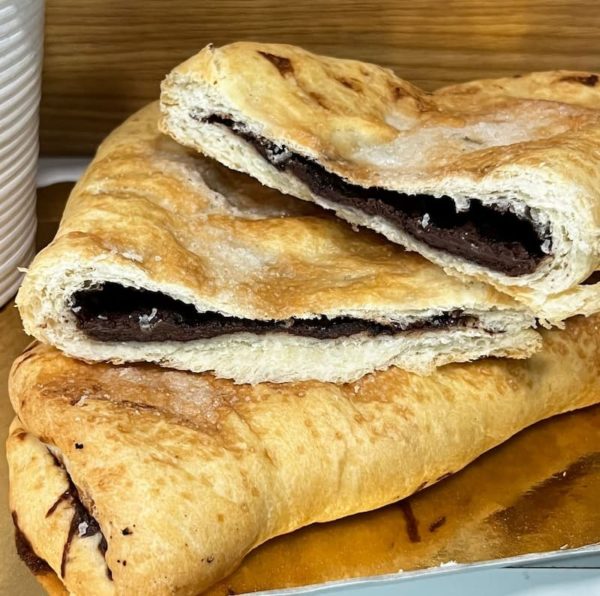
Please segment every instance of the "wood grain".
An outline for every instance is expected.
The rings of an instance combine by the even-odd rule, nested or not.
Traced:
[[[52,185],[38,189],[37,194],[37,222],[36,247],[39,251],[52,241],[55,235],[67,200],[74,183],[67,182]]]
[[[295,43],[317,52],[372,61],[394,68],[398,74],[428,89],[473,78],[501,76],[533,70],[564,68],[600,70],[600,3],[595,0],[374,0],[292,0],[221,0],[214,2],[194,0],[47,0],[45,61],[41,118],[41,145],[43,154],[89,154],[108,132],[134,110],[157,96],[159,82],[166,72],[209,42],[221,44],[240,39]]]

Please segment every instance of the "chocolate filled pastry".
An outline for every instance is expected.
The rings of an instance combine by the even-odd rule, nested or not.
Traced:
[[[229,574],[249,551],[269,539],[315,522],[324,522],[380,507],[401,499],[456,472],[483,453],[538,420],[595,403],[600,397],[598,316],[572,318],[564,330],[544,331],[544,349],[528,360],[490,359],[439,368],[426,378],[395,368],[373,373],[352,384],[309,382],[282,384],[237,385],[229,380],[146,365],[88,364],[69,358],[49,346],[33,345],[14,363],[8,388],[16,415],[7,444],[10,482],[10,505],[22,555],[45,586],[59,583],[78,596],[106,594],[195,595]]]
[[[208,371],[241,383],[282,382],[310,379],[339,382],[352,381],[371,371],[396,366],[425,374],[441,364],[492,355],[524,358],[541,346],[533,315],[526,307],[480,282],[457,280],[415,253],[409,253],[368,231],[355,231],[317,207],[279,194],[206,158],[194,155],[158,131],[159,108],[155,103],[130,118],[102,144],[94,161],[71,194],[56,239],[34,260],[16,300],[27,332],[72,356],[91,361],[131,362],[144,361],[197,372]]]
[[[257,178],[262,183],[335,212],[343,220],[375,230],[393,242],[418,252],[455,275],[484,280],[528,305],[540,318],[555,324],[574,314],[589,314],[600,309],[600,290],[580,286],[600,265],[600,83],[596,74],[558,71],[506,79],[478,81],[427,93],[376,65],[315,55],[294,46],[241,42],[218,48],[209,46],[171,72],[162,84],[162,129],[179,142]]]

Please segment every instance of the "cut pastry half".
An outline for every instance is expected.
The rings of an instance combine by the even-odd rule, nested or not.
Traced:
[[[315,55],[294,46],[240,42],[218,48],[209,46],[173,70],[164,80],[161,93],[162,130],[181,143],[215,159],[229,167],[250,174],[264,184],[332,211],[351,224],[364,226],[444,267],[449,273],[484,280],[530,306],[536,315],[555,324],[581,311],[585,298],[569,300],[567,309],[557,309],[546,302],[585,281],[600,265],[600,85],[596,74],[562,71],[535,73],[518,78],[472,82],[427,93],[376,65]]]

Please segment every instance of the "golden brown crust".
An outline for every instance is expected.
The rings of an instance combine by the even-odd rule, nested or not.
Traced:
[[[455,109],[466,109],[472,101],[481,106],[487,103],[498,103],[508,98],[531,99],[565,103],[595,110],[600,109],[600,78],[598,74],[585,71],[572,71],[559,70],[555,71],[539,72],[496,79],[484,79],[447,86],[435,91],[436,98],[446,98]]]
[[[565,71],[534,73],[517,78],[472,82],[427,93],[376,65],[315,55],[294,46],[240,42],[217,48],[209,46],[173,70],[163,82],[161,101],[163,113],[161,128],[180,142],[258,178],[261,182],[333,210],[346,221],[369,227],[454,272],[485,280],[531,306],[539,316],[558,322],[561,317],[583,312],[579,300],[570,301],[567,313],[545,308],[547,298],[575,287],[600,266],[600,194],[600,159],[597,152],[600,141],[600,85],[597,74]],[[235,120],[247,132],[257,134],[313,160],[347,180],[365,187],[381,187],[409,194],[448,195],[460,206],[470,197],[520,210],[530,208],[535,221],[552,225],[552,254],[532,273],[514,278],[436,249],[376,217],[319,196],[289,174],[264,165],[254,154],[255,150],[218,125],[202,120],[214,113]]]
[[[506,79],[477,81],[441,89],[432,95],[398,77],[391,71],[374,64],[317,55],[291,45],[239,42],[217,48],[209,46],[179,66],[165,79],[162,102],[166,112],[179,83],[215,85],[224,106],[231,107],[246,120],[259,123],[265,137],[281,139],[288,145],[316,158],[330,170],[365,186],[391,186],[384,179],[402,172],[414,177],[425,175],[448,174],[462,170],[480,178],[488,176],[490,167],[483,164],[479,154],[481,147],[490,147],[490,161],[497,165],[527,159],[527,147],[514,146],[516,142],[543,141],[540,147],[553,148],[558,144],[555,136],[586,125],[598,124],[597,113],[583,108],[598,108],[600,85],[561,83],[560,79],[583,77],[583,73],[562,71],[525,75],[511,84]],[[445,138],[447,144],[433,144],[427,154],[397,155],[396,159],[417,159],[405,171],[402,162],[393,162],[381,171],[356,156],[358,150],[385,146],[395,140],[410,141],[410,135],[428,129],[443,132],[442,126],[455,131],[453,138],[472,125],[480,129],[478,148],[474,150],[473,139]],[[518,100],[549,99],[566,104],[561,108],[547,104]],[[275,56],[289,65],[284,71],[273,62]],[[486,126],[499,137],[496,142],[486,136]],[[511,126],[494,129],[494,125],[508,124],[509,116]],[[540,84],[548,86],[545,90],[537,89]]]
[[[67,358],[51,348],[38,346],[16,361],[10,379],[11,400],[26,431],[54,447],[107,539],[106,565],[112,570],[115,593],[135,593],[143,586],[147,595],[169,593],[193,594],[227,574],[250,549],[272,537],[314,522],[330,520],[393,502],[463,467],[480,454],[537,420],[598,402],[599,391],[600,336],[598,316],[570,320],[565,331],[546,332],[544,351],[526,361],[490,360],[444,367],[429,377],[420,377],[395,369],[367,376],[354,384],[338,385],[308,382],[302,384],[241,386],[212,377],[143,366],[87,365]],[[40,514],[32,504],[49,498],[43,485],[23,489],[25,474],[12,474],[19,449],[9,444],[13,504],[36,551],[43,540],[59,549],[61,542],[33,532]],[[89,560],[83,544],[65,577],[66,585]],[[54,566],[59,553],[44,556]]]
[[[245,382],[315,379],[346,382],[378,368],[395,365],[424,372],[449,361],[463,361],[490,354],[525,357],[539,347],[539,338],[529,328],[534,322],[533,315],[515,301],[484,284],[454,279],[418,255],[407,253],[371,232],[357,232],[316,208],[281,195],[204,158],[195,158],[157,130],[158,108],[154,103],[133,116],[106,139],[88,170],[72,192],[56,238],[34,261],[16,300],[27,332],[75,357],[91,360],[150,361],[193,371],[215,370],[217,375]],[[105,281],[160,291],[206,311],[251,319],[284,320],[291,317],[350,316],[370,321],[424,318],[455,309],[479,313],[482,330],[451,329],[386,338],[344,338],[326,341],[283,334],[233,336],[194,342],[162,342],[134,343],[93,341],[77,329],[69,304],[72,294],[88,283]],[[501,331],[494,336],[485,330]]]

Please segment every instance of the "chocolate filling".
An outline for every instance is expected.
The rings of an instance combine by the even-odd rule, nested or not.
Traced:
[[[61,504],[61,503],[70,501],[72,497],[72,492],[70,487],[59,496],[58,498],[49,509],[46,514],[46,517],[49,517],[54,514],[54,513]]]
[[[264,321],[225,316],[216,312],[199,313],[194,306],[175,299],[162,293],[122,286],[118,284],[107,282],[98,287],[84,289],[73,294],[71,309],[76,318],[77,325],[87,336],[100,341],[189,341],[245,332],[261,335],[268,333],[284,333],[321,339],[333,339],[363,333],[370,336],[389,335],[411,331],[456,327],[477,326],[477,318],[457,310],[409,323],[381,323],[349,317],[302,319],[293,319]]]
[[[548,231],[541,232],[537,231],[528,208],[523,215],[517,215],[498,206],[485,205],[476,198],[470,199],[468,209],[457,212],[455,203],[449,196],[437,197],[425,195],[411,195],[379,188],[366,188],[349,183],[339,176],[328,171],[318,163],[275,144],[269,140],[247,132],[241,124],[221,115],[211,115],[202,121],[224,126],[249,143],[270,163],[278,169],[292,174],[309,187],[313,193],[331,202],[357,209],[369,215],[380,216],[404,232],[432,247],[510,276],[518,276],[532,273],[548,255],[542,249],[543,243],[550,245],[551,241]]]
[[[77,535],[81,537],[90,537],[101,532],[101,540],[97,547],[104,557],[108,546],[97,521],[84,506],[80,499],[76,488],[72,483],[69,490],[72,504],[74,508],[74,512],[63,551],[61,562],[61,578],[64,578],[66,570],[66,565],[73,538]],[[107,576],[112,580],[112,573],[107,566]]]
[[[62,463],[49,448],[48,451],[52,457],[56,466],[61,468],[66,474],[69,485],[66,491],[61,494],[47,512],[46,517],[53,515],[61,503],[66,502],[70,502],[74,510],[66,540],[63,549],[61,561],[60,576],[64,578],[66,570],[66,566],[73,538],[77,535],[81,537],[91,537],[100,532],[101,538],[97,548],[104,558],[107,550],[107,543],[105,538],[96,519],[91,514],[83,504],[80,498],[78,490]],[[106,570],[108,578],[112,581],[112,572],[107,565]]]
[[[97,521],[84,506],[79,496],[78,490],[62,464],[50,450],[48,450],[57,466],[65,470],[69,484],[68,489],[60,495],[46,513],[46,517],[53,515],[61,503],[69,501],[75,510],[73,515],[63,550],[61,561],[60,576],[64,579],[70,549],[73,538],[77,535],[81,537],[89,537],[99,533],[102,537],[97,547],[104,558],[107,548],[107,543]],[[31,571],[36,575],[50,573],[52,569],[45,560],[37,556],[31,544],[19,527],[17,513],[13,511],[12,516],[15,529],[15,540],[17,553]],[[107,567],[107,576],[112,581],[112,571]]]
[[[15,539],[16,549],[19,556],[32,573],[36,575],[42,575],[53,572],[51,568],[45,560],[37,556],[29,540],[21,530],[18,524],[18,518],[17,513],[13,511],[12,513],[12,517],[15,530]]]
[[[588,278],[581,282],[581,285],[592,285],[596,284],[600,282],[600,271],[595,271],[595,272],[591,274]]]

